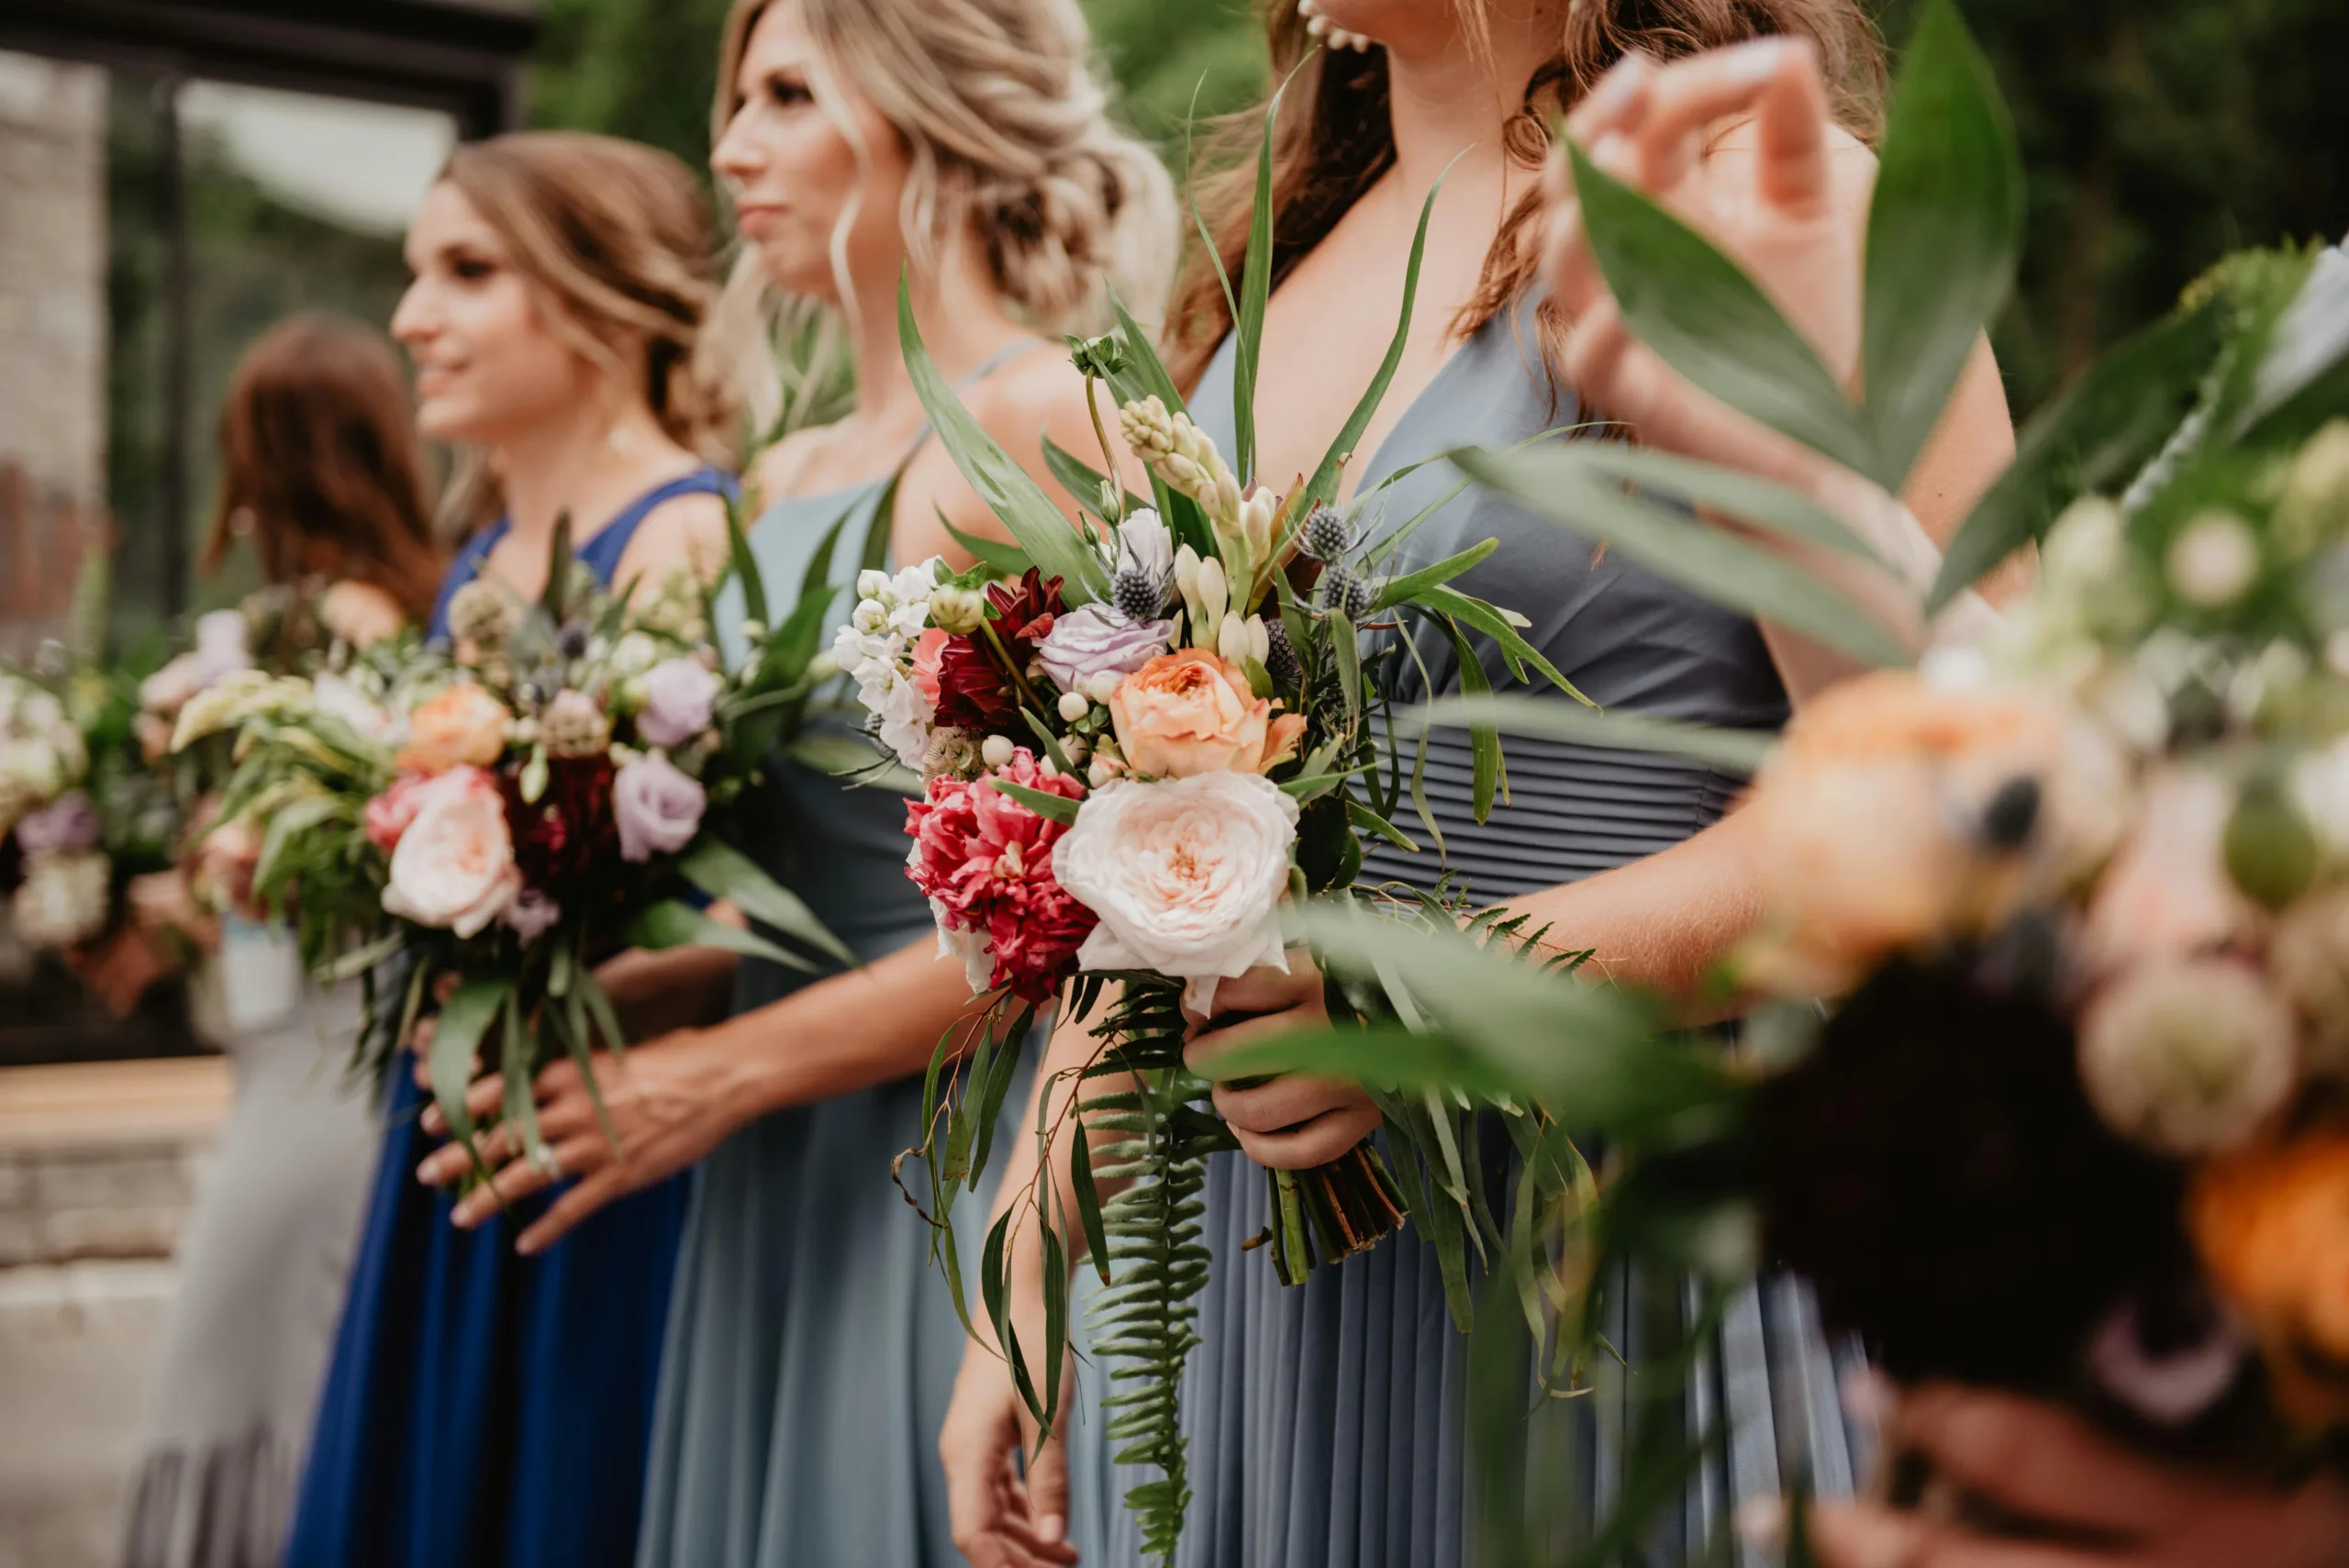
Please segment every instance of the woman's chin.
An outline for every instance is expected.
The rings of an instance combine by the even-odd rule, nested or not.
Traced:
[[[429,439],[444,442],[462,443],[478,442],[484,439],[483,420],[473,399],[440,396],[418,400],[415,424],[419,434]]]

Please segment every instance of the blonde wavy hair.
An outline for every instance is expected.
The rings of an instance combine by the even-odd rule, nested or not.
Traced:
[[[668,437],[715,464],[730,468],[739,453],[746,402],[737,371],[709,328],[719,296],[714,218],[698,183],[685,163],[667,152],[619,139],[580,132],[517,132],[456,147],[440,173],[499,235],[519,276],[538,299],[550,328],[573,350],[640,394]],[[461,462],[442,513],[462,528],[481,524],[498,505],[495,482],[477,460]]]
[[[1048,333],[1093,331],[1105,324],[1110,287],[1141,318],[1154,321],[1161,311],[1175,248],[1175,205],[1171,179],[1154,151],[1113,123],[1077,0],[736,0],[724,24],[712,120],[714,146],[740,110],[739,71],[752,28],[771,5],[793,4],[817,55],[810,81],[818,104],[853,143],[857,133],[839,106],[842,83],[863,95],[903,137],[910,166],[898,222],[915,264],[934,263],[943,241],[960,233],[980,247],[995,287],[1032,327]],[[812,301],[771,301],[753,253],[739,257],[722,308],[729,342],[756,341],[760,350],[809,322]],[[786,390],[778,383],[751,392],[754,421],[770,423]],[[842,274],[841,252],[852,209],[834,234],[834,272]],[[844,276],[839,277],[844,306],[859,308]]]

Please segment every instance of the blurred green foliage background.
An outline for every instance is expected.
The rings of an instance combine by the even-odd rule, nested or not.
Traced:
[[[2032,180],[2029,242],[2019,295],[1995,336],[2018,416],[2039,406],[2109,342],[2163,312],[2186,283],[2229,248],[2349,233],[2349,95],[2339,81],[2349,54],[2349,6],[2341,0],[1963,0],[1964,12],[1992,59],[2017,123]],[[544,39],[529,82],[533,121],[602,129],[662,144],[697,164],[706,157],[714,37],[726,0],[549,0]],[[1173,150],[1196,90],[1202,113],[1245,104],[1262,83],[1261,39],[1248,0],[1084,0],[1131,123]],[[1894,47],[1905,36],[1916,0],[1880,0],[1880,24]]]

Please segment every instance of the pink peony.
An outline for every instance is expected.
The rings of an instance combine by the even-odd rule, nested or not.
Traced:
[[[916,843],[908,857],[908,875],[932,902],[947,945],[970,959],[969,936],[982,935],[993,962],[989,983],[1030,1002],[1047,1002],[1073,967],[1076,951],[1096,924],[1094,914],[1060,885],[1052,868],[1053,845],[1068,830],[989,784],[996,775],[1033,790],[1077,800],[1083,788],[1067,775],[1045,772],[1031,751],[1022,748],[1003,767],[974,782],[941,774],[929,782],[927,799],[909,803],[907,829]]]
[[[434,780],[429,776],[411,773],[401,776],[383,794],[369,800],[364,813],[364,831],[369,841],[387,853],[394,851],[405,832],[413,822],[421,803]]]
[[[684,849],[696,836],[707,799],[702,785],[663,758],[651,755],[632,762],[620,769],[613,781],[612,802],[624,861],[645,862],[655,853],[674,853]]]
[[[423,926],[450,930],[470,940],[505,912],[521,888],[500,787],[492,776],[479,768],[461,766],[441,773],[417,795],[413,814],[393,852],[382,904],[386,912]]]

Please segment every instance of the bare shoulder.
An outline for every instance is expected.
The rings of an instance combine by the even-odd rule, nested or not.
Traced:
[[[1023,352],[968,389],[964,400],[974,417],[999,444],[1023,460],[1021,443],[1033,447],[1038,434],[1089,426],[1084,378],[1057,344],[1041,344]]]
[[[639,525],[618,562],[616,583],[635,579],[647,587],[657,587],[677,571],[685,570],[706,581],[714,579],[728,557],[727,505],[722,497],[712,494],[693,494],[674,497],[656,506]]]

